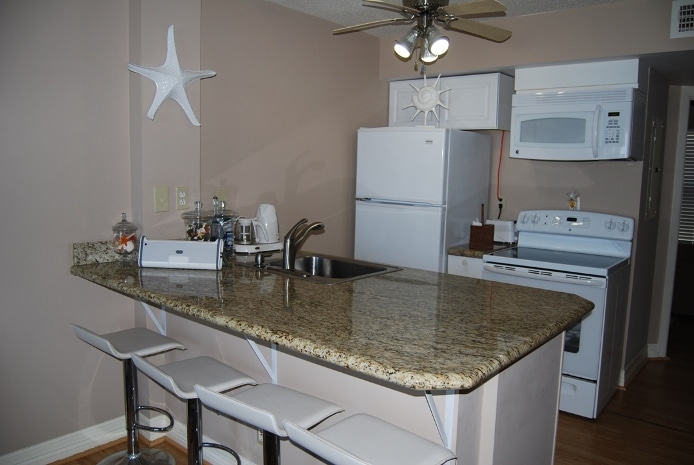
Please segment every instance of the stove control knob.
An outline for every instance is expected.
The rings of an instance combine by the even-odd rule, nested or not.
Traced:
[[[605,227],[606,229],[611,231],[615,229],[617,227],[617,223],[612,219],[607,219],[609,220],[605,220]]]
[[[531,220],[531,221],[533,224],[537,224],[539,223],[541,219],[540,215],[536,214],[534,214]]]
[[[617,229],[621,232],[627,232],[630,230],[630,226],[628,222],[626,221],[622,221],[617,224]]]
[[[522,224],[527,224],[529,220],[528,215],[524,213],[519,217],[519,222]]]

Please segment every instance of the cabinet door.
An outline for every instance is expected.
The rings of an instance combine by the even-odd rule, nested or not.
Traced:
[[[451,274],[473,278],[482,279],[482,272],[483,260],[480,258],[469,257],[453,255],[448,255],[448,273]]]
[[[390,82],[389,114],[389,126],[425,126],[473,130],[482,129],[510,129],[511,109],[511,100],[513,92],[513,78],[497,73],[490,74],[446,77],[440,79],[437,90],[441,92],[439,98],[443,106],[436,106],[436,113],[439,119],[430,113],[425,125],[424,112],[419,112],[413,105],[413,94],[424,86],[424,80],[420,79]],[[427,78],[427,85],[432,86],[436,84],[436,78]]]
[[[510,129],[511,98],[513,91],[513,78],[495,73],[491,74],[450,77],[442,81],[441,89],[451,88],[443,94],[447,97],[447,109],[441,111],[441,127],[467,129]]]
[[[418,110],[412,105],[413,101],[412,99],[413,93],[415,93],[425,85],[423,79],[415,79],[417,80],[396,81],[390,82],[389,113],[389,126],[394,127],[409,127],[422,126],[439,127],[439,122],[434,115],[430,113],[425,125],[423,112],[417,113]],[[442,103],[447,106],[445,92],[442,96]],[[436,108],[436,114],[441,115],[442,108],[440,106]],[[427,79],[427,85],[432,85],[437,81]]]

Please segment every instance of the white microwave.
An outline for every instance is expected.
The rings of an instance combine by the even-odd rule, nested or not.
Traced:
[[[512,111],[510,157],[540,160],[575,161],[628,159],[643,159],[643,132],[645,121],[645,97],[636,88],[624,88],[585,90],[575,90],[571,89],[517,93],[513,96]]]

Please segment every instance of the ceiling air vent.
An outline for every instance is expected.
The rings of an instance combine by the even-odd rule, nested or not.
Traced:
[[[672,4],[671,26],[670,37],[673,38],[694,37],[694,0],[675,0]]]

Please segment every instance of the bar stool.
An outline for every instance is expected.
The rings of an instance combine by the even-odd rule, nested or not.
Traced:
[[[225,415],[244,422],[263,431],[263,465],[280,465],[280,439],[288,436],[282,425],[282,420],[289,419],[305,428],[311,428],[331,416],[344,410],[339,406],[319,398],[308,395],[288,388],[273,384],[261,384],[230,396],[217,393],[200,385],[195,386],[195,390],[204,405]]]
[[[164,451],[156,449],[139,449],[139,429],[155,432],[169,431],[173,425],[173,418],[167,411],[158,408],[138,405],[138,397],[137,374],[131,358],[135,354],[145,357],[176,349],[185,350],[185,346],[173,339],[147,329],[138,327],[101,335],[75,324],[70,324],[78,338],[107,354],[122,361],[123,368],[125,415],[127,438],[127,450],[112,455],[99,462],[99,465],[136,465],[153,465],[174,464],[175,461],[171,455]],[[170,424],[165,427],[154,427],[137,424],[137,413],[142,410],[152,410],[167,416]]]
[[[195,390],[195,384],[203,385],[214,392],[224,392],[245,385],[255,385],[257,381],[241,372],[211,357],[202,356],[158,366],[152,364],[143,358],[133,354],[134,364],[140,371],[172,394],[187,402],[187,437],[188,465],[203,465],[203,447],[209,447],[221,449],[231,454],[240,465],[240,459],[237,453],[231,449],[220,444],[203,442],[201,404]]]
[[[290,440],[334,465],[393,465],[406,463],[420,465],[440,465],[457,458],[449,449],[368,414],[355,414],[317,433],[310,432],[301,426],[288,420],[283,423]]]

